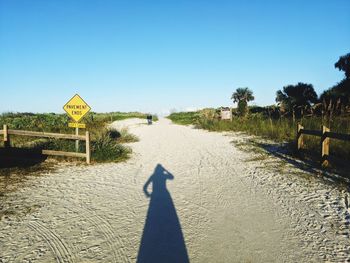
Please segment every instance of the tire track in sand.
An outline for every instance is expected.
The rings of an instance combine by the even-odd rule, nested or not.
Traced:
[[[124,248],[124,244],[119,236],[115,234],[112,227],[108,221],[97,214],[92,210],[88,208],[86,208],[80,207],[80,210],[84,212],[81,214],[87,213],[92,216],[85,216],[85,220],[86,219],[91,223],[98,229],[99,229],[106,239],[106,241],[108,245],[111,249],[113,254],[114,260],[114,262],[131,262],[125,254]],[[119,247],[116,246],[116,242],[118,243]]]
[[[98,215],[93,209],[85,207],[80,206],[76,204],[76,205],[71,206],[71,211],[77,214],[79,214],[78,218],[85,219],[91,223],[94,227],[100,231],[105,238],[105,240],[113,255],[113,262],[131,262],[126,255],[124,249],[124,244],[119,236],[114,232],[113,228],[108,221],[104,218]],[[66,201],[65,204],[73,204]],[[115,244],[118,243],[119,247]]]
[[[53,253],[57,263],[69,263],[71,262],[74,263],[75,261],[71,251],[68,246],[61,237],[38,221],[31,221],[28,226],[35,232],[44,239],[50,248]]]

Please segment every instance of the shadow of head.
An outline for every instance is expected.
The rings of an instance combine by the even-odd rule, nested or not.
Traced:
[[[174,178],[174,176],[160,164],[158,164],[155,169],[154,174],[158,179],[159,176],[159,180],[173,180]]]
[[[146,197],[149,197],[159,195],[167,191],[166,185],[166,181],[169,180],[173,180],[174,176],[160,164],[158,164],[155,169],[153,173],[149,178],[144,185],[143,190]],[[148,188],[151,183],[152,185],[152,192],[149,192]]]

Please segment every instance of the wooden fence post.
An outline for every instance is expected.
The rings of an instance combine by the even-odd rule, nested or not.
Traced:
[[[3,133],[4,139],[4,147],[10,147],[10,138],[8,132],[8,127],[5,123],[3,126],[3,131],[4,135]]]
[[[90,142],[90,136],[89,131],[86,131],[86,163],[89,164],[91,163],[91,157]]]
[[[330,129],[325,126],[322,126],[321,146],[321,155],[322,159],[321,164],[322,166],[327,167],[329,163],[328,161],[329,151],[330,138],[326,136],[326,133],[331,131],[330,130]]]
[[[305,128],[299,123],[298,122],[297,129],[297,150],[300,150],[303,146],[304,142],[303,141],[303,134],[301,132],[302,128],[303,129]]]

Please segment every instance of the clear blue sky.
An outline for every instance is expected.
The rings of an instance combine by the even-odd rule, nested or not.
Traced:
[[[247,86],[253,90],[257,105],[274,104],[275,92],[285,85],[300,82],[312,83],[318,93],[341,80],[344,75],[333,67],[339,56],[350,52],[350,0],[308,0],[282,1],[278,0],[232,1],[210,0],[186,1],[176,0],[172,1],[62,0],[0,0],[0,88],[1,96],[0,111],[62,112],[62,106],[74,93],[79,93],[95,111],[126,111],[139,110],[159,113],[173,108],[180,109],[214,106],[232,106],[230,96],[237,87]]]

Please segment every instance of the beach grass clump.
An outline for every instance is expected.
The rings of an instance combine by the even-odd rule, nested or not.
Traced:
[[[130,143],[139,141],[139,139],[136,135],[129,133],[127,128],[122,128],[120,131],[114,128],[108,128],[107,132],[110,138],[115,139],[120,143]]]
[[[118,138],[117,136],[117,141],[120,143],[127,143],[138,142],[139,140],[139,139],[136,135],[129,133],[128,129],[126,128],[124,128],[120,130],[120,131],[121,132],[114,130],[120,134]]]
[[[112,137],[109,130],[104,130],[97,135],[92,142],[92,159],[97,162],[113,162],[125,160],[128,156],[131,151],[130,149],[126,147],[119,143],[117,139]]]

